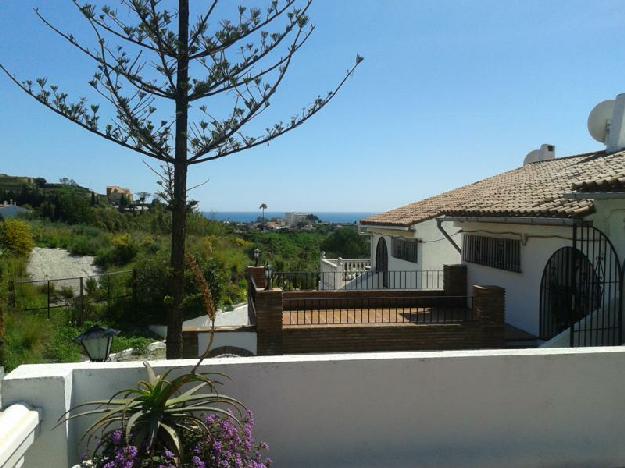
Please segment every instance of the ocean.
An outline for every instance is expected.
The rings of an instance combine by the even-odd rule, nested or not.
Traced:
[[[334,224],[352,224],[375,214],[371,212],[310,212],[319,218],[322,222]],[[209,219],[217,221],[227,221],[235,223],[246,223],[255,222],[261,215],[260,210],[253,212],[203,212],[203,215]],[[284,218],[286,212],[265,211],[265,219],[270,220],[273,218]]]

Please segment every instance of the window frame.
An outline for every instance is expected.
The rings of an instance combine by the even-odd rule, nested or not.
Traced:
[[[472,234],[463,234],[462,260],[467,263],[471,263],[511,272],[522,273],[521,266],[521,240],[507,237],[495,237]]]
[[[391,237],[391,255],[393,258],[403,260],[412,263],[419,263],[419,249],[420,239],[409,239],[401,237]]]

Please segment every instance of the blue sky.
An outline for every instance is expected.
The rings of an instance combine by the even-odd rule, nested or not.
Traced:
[[[598,149],[601,145],[590,138],[586,129],[587,114],[595,104],[625,91],[625,48],[618,46],[625,23],[625,1],[549,0],[497,1],[491,0],[316,0],[310,15],[318,29],[295,62],[272,110],[284,118],[335,84],[358,52],[367,58],[351,81],[331,105],[301,128],[270,144],[239,155],[192,168],[191,183],[211,180],[192,194],[206,211],[254,211],[262,201],[272,210],[347,211],[384,211],[519,166],[527,152],[545,143],[555,144],[558,157]],[[25,96],[2,76],[0,82],[0,172],[46,177],[50,182],[66,176],[103,193],[106,185],[115,184],[152,192],[156,189],[154,177],[143,165],[142,158],[67,123]],[[45,76],[78,95],[87,91],[93,66],[38,22],[31,10],[36,6],[67,29],[89,35],[69,0],[2,0],[0,7],[0,61],[24,79]]]

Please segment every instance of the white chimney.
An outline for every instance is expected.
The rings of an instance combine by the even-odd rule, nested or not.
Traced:
[[[526,156],[524,160],[523,165],[529,164],[542,161],[546,161],[555,159],[555,146],[548,144],[542,144],[539,149],[529,152]]]
[[[591,112],[588,119],[588,129],[592,137],[596,140],[605,144],[607,153],[617,152],[625,149],[625,94],[619,94],[615,100],[606,100],[596,105]]]

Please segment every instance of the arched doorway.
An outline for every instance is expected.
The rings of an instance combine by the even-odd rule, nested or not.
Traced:
[[[622,344],[622,268],[615,250],[609,239],[599,230],[589,225],[582,225],[573,227],[573,239],[572,246],[562,247],[550,257],[543,271],[540,289],[540,339],[549,340],[565,330],[570,329],[570,346],[591,346]]]
[[[593,310],[600,306],[602,298],[599,278],[588,258],[580,251],[568,246],[559,249],[550,257],[543,271],[540,293],[541,297],[540,310],[540,339],[549,340],[568,328],[573,323],[577,322]],[[581,296],[578,301],[574,301],[575,290]],[[578,302],[578,308],[573,302]]]
[[[385,288],[389,287],[388,259],[388,251],[386,241],[384,237],[380,237],[377,244],[376,249],[376,273],[378,273],[377,277],[379,282],[381,277],[382,287]]]

